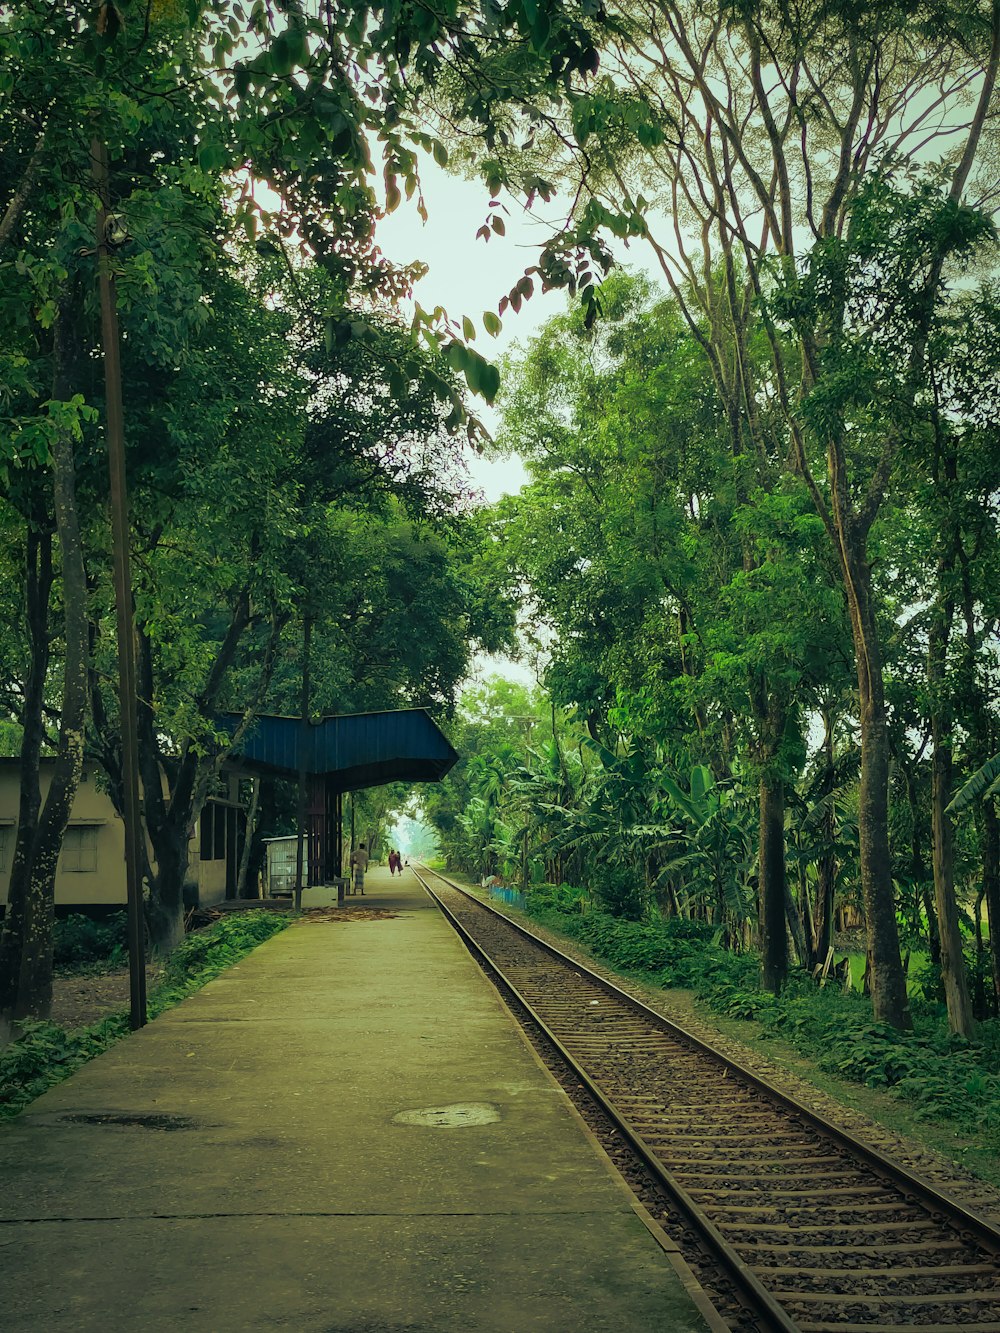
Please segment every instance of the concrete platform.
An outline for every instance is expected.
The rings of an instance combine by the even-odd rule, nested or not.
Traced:
[[[0,1323],[6,1333],[66,1330],[324,1330],[331,1333],[552,1333],[704,1330],[708,1326],[663,1235],[649,1227],[461,944],[408,872],[401,880],[377,868],[358,907],[390,907],[402,915],[379,920],[297,922],[198,993],[49,1092],[0,1133]]]

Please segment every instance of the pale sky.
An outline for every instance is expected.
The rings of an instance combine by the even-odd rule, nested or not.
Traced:
[[[545,321],[568,308],[565,291],[542,293],[536,281],[534,294],[517,313],[508,308],[500,335],[493,339],[482,329],[482,311],[496,311],[499,302],[533,262],[550,229],[526,214],[516,201],[505,199],[509,212],[503,215],[507,234],[484,241],[475,236],[487,217],[489,197],[485,184],[453,176],[425,157],[420,171],[429,221],[422,224],[413,201],[403,201],[396,212],[378,222],[376,238],[386,257],[400,264],[418,259],[429,265],[429,273],[417,284],[415,297],[426,310],[441,304],[454,320],[468,314],[477,327],[476,350],[493,361],[520,343],[525,345]],[[469,472],[489,503],[518,490],[528,478],[517,456],[495,461],[473,456]],[[528,685],[537,683],[536,670],[526,663],[480,654],[472,661],[472,681],[496,675]],[[643,245],[617,256],[631,267],[652,269]],[[492,433],[497,425],[497,414],[480,400],[472,400],[473,409]]]
[[[493,235],[488,243],[475,237],[486,217],[489,197],[485,184],[450,175],[426,157],[420,170],[429,222],[422,224],[413,201],[404,201],[395,213],[377,223],[377,241],[388,259],[401,263],[419,259],[429,265],[429,273],[416,285],[416,298],[426,310],[442,305],[453,319],[467,315],[477,325],[476,350],[491,361],[510,350],[515,342],[526,342],[546,320],[566,308],[566,295],[562,292],[541,293],[538,283],[531,299],[523,304],[519,314],[507,310],[500,335],[492,339],[482,327],[482,311],[496,311],[500,300],[534,260],[548,229],[527,217],[520,207],[508,201],[510,213],[505,215],[506,236]],[[472,460],[471,475],[490,502],[519,489],[527,477],[518,458],[493,461],[478,457]],[[497,423],[496,413],[480,400],[473,400],[473,409],[492,433]]]

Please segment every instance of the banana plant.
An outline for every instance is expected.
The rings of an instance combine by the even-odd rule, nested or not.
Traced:
[[[974,773],[958,792],[946,808],[946,813],[959,814],[978,800],[987,800],[1000,796],[1000,752],[990,759]]]
[[[726,926],[736,939],[752,916],[753,898],[752,885],[755,864],[754,807],[737,780],[720,784],[706,765],[695,765],[690,772],[686,792],[668,771],[660,774],[659,785],[665,797],[664,812],[673,822],[673,851],[665,863],[659,879],[670,884],[681,903],[713,913],[715,924]]]

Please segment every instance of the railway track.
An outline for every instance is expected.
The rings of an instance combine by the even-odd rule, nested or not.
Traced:
[[[777,1333],[871,1333],[886,1329],[919,1329],[926,1333],[1000,1333],[1000,1229],[953,1197],[810,1110],[443,877],[421,866],[417,876],[476,956],[531,1020],[669,1198],[673,1208],[734,1286],[758,1328]]]

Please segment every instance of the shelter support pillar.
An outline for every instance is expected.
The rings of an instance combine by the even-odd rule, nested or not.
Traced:
[[[327,883],[338,882],[338,904],[342,905],[344,897],[344,886],[342,881],[343,809],[343,794],[337,789],[330,777],[326,776],[324,781],[325,785],[325,804],[327,835],[325,854],[325,879]]]

